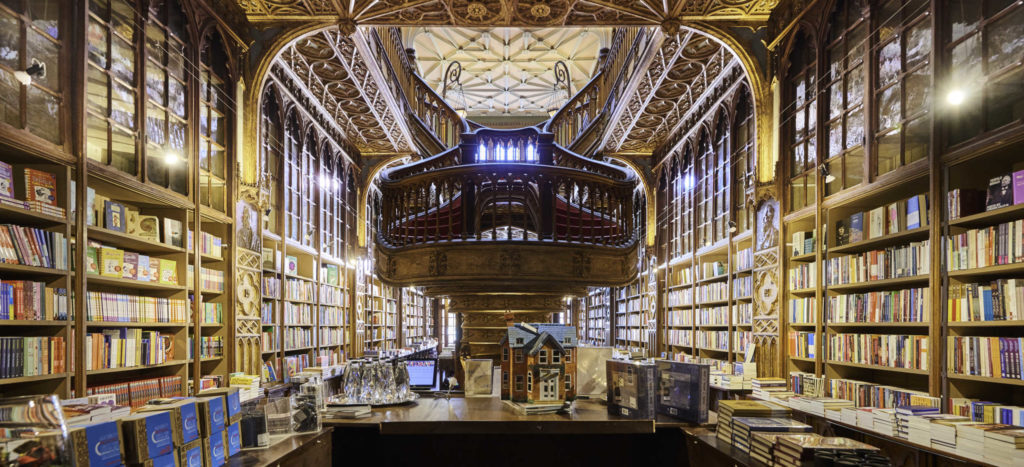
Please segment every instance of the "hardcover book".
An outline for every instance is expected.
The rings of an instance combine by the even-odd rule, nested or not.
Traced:
[[[136,267],[136,275],[135,279],[142,281],[150,281],[151,276],[150,265],[150,260],[149,256],[138,254],[136,260],[137,260]]]
[[[159,259],[159,283],[178,285],[177,269],[176,260],[162,259]],[[151,259],[151,261],[155,259]]]
[[[56,178],[54,174],[30,168],[24,168],[25,182],[25,191],[26,189],[25,201],[36,202],[51,206],[57,206],[56,198],[57,194],[56,183]]]
[[[115,248],[107,247],[102,247],[99,252],[100,258],[100,262],[102,266],[101,273],[102,276],[121,278],[124,258],[124,251]]]
[[[840,220],[836,222],[836,246],[842,246],[850,242],[850,237],[849,220]]]
[[[270,270],[277,270],[277,262],[275,259],[276,255],[276,251],[272,248],[268,248],[264,247],[262,250],[262,268]]]
[[[164,221],[163,232],[165,244],[171,245],[179,248],[183,246],[183,230],[181,221],[165,217],[163,220]]]
[[[1013,204],[1013,194],[1012,179],[1010,174],[994,177],[989,182],[986,200],[986,210],[988,211],[1007,207]]]
[[[885,207],[879,207],[869,211],[869,226],[868,230],[869,234],[868,238],[876,238],[885,235],[886,229],[886,224]]]
[[[99,274],[100,269],[99,266],[99,260],[97,248],[93,246],[87,246],[86,259],[86,274]]]
[[[289,255],[285,255],[285,273],[293,275],[297,273],[297,257]]]
[[[160,237],[160,225],[158,216],[144,215],[138,215],[138,226],[136,235],[140,237],[154,242],[158,242]]]
[[[124,252],[123,255],[122,278],[126,279],[137,280],[138,278],[138,263],[139,255],[134,252]]]
[[[608,387],[607,391],[608,413],[634,419],[651,419],[655,418],[657,406],[657,400],[655,376],[657,368],[654,364],[616,360],[607,360],[606,365]]]
[[[73,447],[72,451],[75,459],[75,465],[84,465],[102,467],[121,466],[122,447],[118,425],[117,421],[104,421],[68,427],[68,435]]]
[[[0,161],[0,197],[13,198],[14,194],[13,188],[14,186],[12,165]]]
[[[849,221],[849,243],[858,242],[864,240],[864,229],[865,213],[859,212],[850,216]]]
[[[710,385],[710,365],[687,363],[665,360],[657,360],[658,395],[657,408],[658,413],[689,422],[701,424],[707,423]]]
[[[126,206],[125,217],[126,233],[135,236],[139,236],[139,214],[138,210]]]
[[[1013,204],[1020,204],[1024,203],[1024,170],[1018,170],[1013,173]],[[0,183],[2,183],[2,176],[0,176]]]
[[[110,200],[106,200],[104,203],[104,227],[110,230],[121,232],[126,232],[126,216],[125,207],[123,204]]]
[[[922,227],[922,213],[920,203],[920,196],[914,196],[907,199],[906,214],[906,226],[908,230],[910,230]],[[924,223],[928,223],[926,219]]]

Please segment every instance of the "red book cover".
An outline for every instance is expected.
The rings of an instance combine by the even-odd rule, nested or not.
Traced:
[[[56,197],[57,193],[56,184],[56,178],[54,174],[29,168],[24,168],[25,176],[26,201],[36,201],[48,205],[53,206],[57,205]]]

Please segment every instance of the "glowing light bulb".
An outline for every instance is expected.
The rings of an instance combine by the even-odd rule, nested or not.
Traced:
[[[958,89],[952,89],[947,95],[947,101],[949,104],[957,106],[963,103],[966,99],[966,95],[962,90]]]
[[[182,159],[175,151],[169,150],[164,153],[164,161],[166,165],[175,165]]]

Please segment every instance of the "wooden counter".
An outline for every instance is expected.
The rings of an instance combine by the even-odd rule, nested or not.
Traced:
[[[257,449],[245,450],[229,458],[225,465],[229,467],[322,467],[332,465],[332,428],[327,427],[319,432],[291,436],[272,445],[266,449]]]
[[[596,401],[577,400],[573,414],[517,415],[498,398],[453,398],[449,400],[441,398],[421,398],[415,404],[388,408],[373,409],[371,417],[351,420],[329,420],[324,425],[343,427],[376,427],[383,435],[402,434],[632,434],[653,434],[655,429],[655,422],[651,420],[635,420],[608,414],[606,406]]]

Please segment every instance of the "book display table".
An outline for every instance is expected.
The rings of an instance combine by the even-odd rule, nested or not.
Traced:
[[[293,435],[272,445],[266,449],[257,449],[245,450],[229,458],[226,463],[226,467],[322,467],[332,464],[332,428],[326,427],[319,432],[315,433]]]

